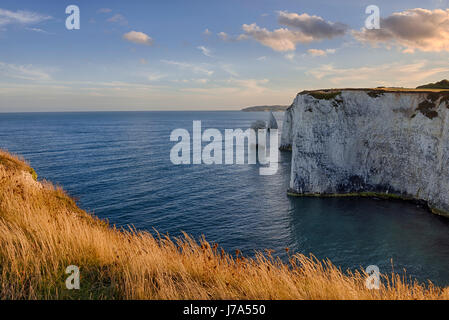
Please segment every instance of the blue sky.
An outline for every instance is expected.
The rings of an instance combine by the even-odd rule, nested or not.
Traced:
[[[372,87],[382,85],[411,87],[449,77],[449,0],[424,1],[309,1],[81,1],[18,1],[2,0],[0,7],[0,112],[29,111],[159,110],[232,110],[251,105],[289,104],[297,93],[305,89],[336,87]],[[364,30],[366,6],[374,4],[380,8],[381,30]],[[80,8],[81,26],[80,30],[67,30],[65,8],[72,3]]]

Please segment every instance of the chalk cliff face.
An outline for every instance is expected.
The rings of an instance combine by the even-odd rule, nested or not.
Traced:
[[[297,95],[292,105],[285,114],[280,147],[284,149],[292,148],[292,168],[289,194],[306,195],[380,195],[421,200],[425,201],[434,212],[445,215],[449,214],[449,92],[437,92],[363,90],[348,89],[339,91],[335,90],[303,92]]]
[[[284,120],[281,122],[283,123],[281,133],[280,149],[283,150],[291,150],[293,137],[292,139],[293,127],[292,128],[293,123],[293,120],[295,111],[293,108],[293,103],[286,111],[284,115]]]

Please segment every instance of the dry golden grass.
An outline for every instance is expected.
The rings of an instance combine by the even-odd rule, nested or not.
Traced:
[[[119,230],[79,209],[73,200],[60,189],[47,182],[37,182],[31,177],[29,165],[18,159],[0,150],[0,299],[321,299],[449,299],[449,290],[423,284],[406,282],[397,275],[383,276],[380,290],[370,290],[365,287],[366,274],[362,272],[344,273],[328,261],[320,262],[313,258],[297,254],[292,256],[288,265],[267,255],[259,254],[253,259],[241,257],[234,258],[220,249],[216,245],[212,246],[204,240],[198,243],[187,236],[181,239],[155,238],[149,233],[132,230]],[[67,290],[65,286],[65,270],[68,265],[80,266],[81,278],[81,290]]]

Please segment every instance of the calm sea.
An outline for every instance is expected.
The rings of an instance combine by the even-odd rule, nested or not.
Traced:
[[[184,128],[192,132],[192,120],[202,120],[203,128],[216,128],[220,130],[236,128],[247,129],[255,119],[267,119],[267,113],[239,112],[103,112],[99,113],[58,113],[0,114],[0,147],[24,156],[38,172],[39,176],[62,186],[77,199],[81,207],[119,226],[131,224],[140,229],[178,236],[184,231],[197,238],[203,235],[211,242],[217,242],[230,253],[238,249],[251,256],[255,250],[271,249],[282,258],[286,258],[285,247],[291,252],[312,253],[319,258],[328,258],[343,269],[365,268],[369,265],[378,265],[381,272],[400,271],[405,268],[408,275],[423,280],[429,279],[440,285],[449,285],[449,220],[431,214],[426,210],[410,203],[369,199],[336,199],[290,198],[286,194],[290,172],[290,153],[281,153],[278,173],[272,176],[260,176],[257,165],[173,165],[170,160],[170,150],[175,143],[168,138],[174,128]]]

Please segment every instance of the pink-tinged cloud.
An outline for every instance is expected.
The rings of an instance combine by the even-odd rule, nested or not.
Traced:
[[[153,39],[146,34],[142,32],[132,31],[128,32],[123,35],[123,39],[133,43],[147,45],[152,45],[153,43]]]
[[[413,52],[416,50],[431,52],[449,51],[449,9],[443,10],[439,9],[431,10],[416,8],[394,13],[389,17],[381,19],[380,24],[380,29],[375,29],[369,30],[364,28],[359,31],[354,31],[353,34],[356,39],[364,43],[367,43],[375,47],[383,44],[388,47],[396,46],[401,48],[405,52]]]
[[[313,41],[313,37],[308,36],[299,31],[292,31],[288,29],[284,28],[280,28],[273,31],[270,31],[265,28],[261,28],[254,23],[249,25],[245,24],[242,27],[246,35],[254,39],[260,43],[271,48],[276,51],[290,51],[295,50],[297,43],[307,43]]]
[[[244,36],[250,37],[262,44],[271,48],[276,51],[291,51],[295,50],[298,43],[308,43],[325,39],[331,39],[337,37],[342,36],[347,32],[348,28],[345,24],[327,21],[318,16],[311,16],[306,13],[299,15],[299,14],[282,11],[279,12],[278,23],[284,27],[276,29],[272,31],[260,27],[256,24],[244,24],[242,28],[244,32]]]
[[[310,55],[315,57],[319,57],[326,56],[329,54],[334,54],[336,51],[336,49],[328,49],[324,50],[318,49],[308,49],[307,52]]]

